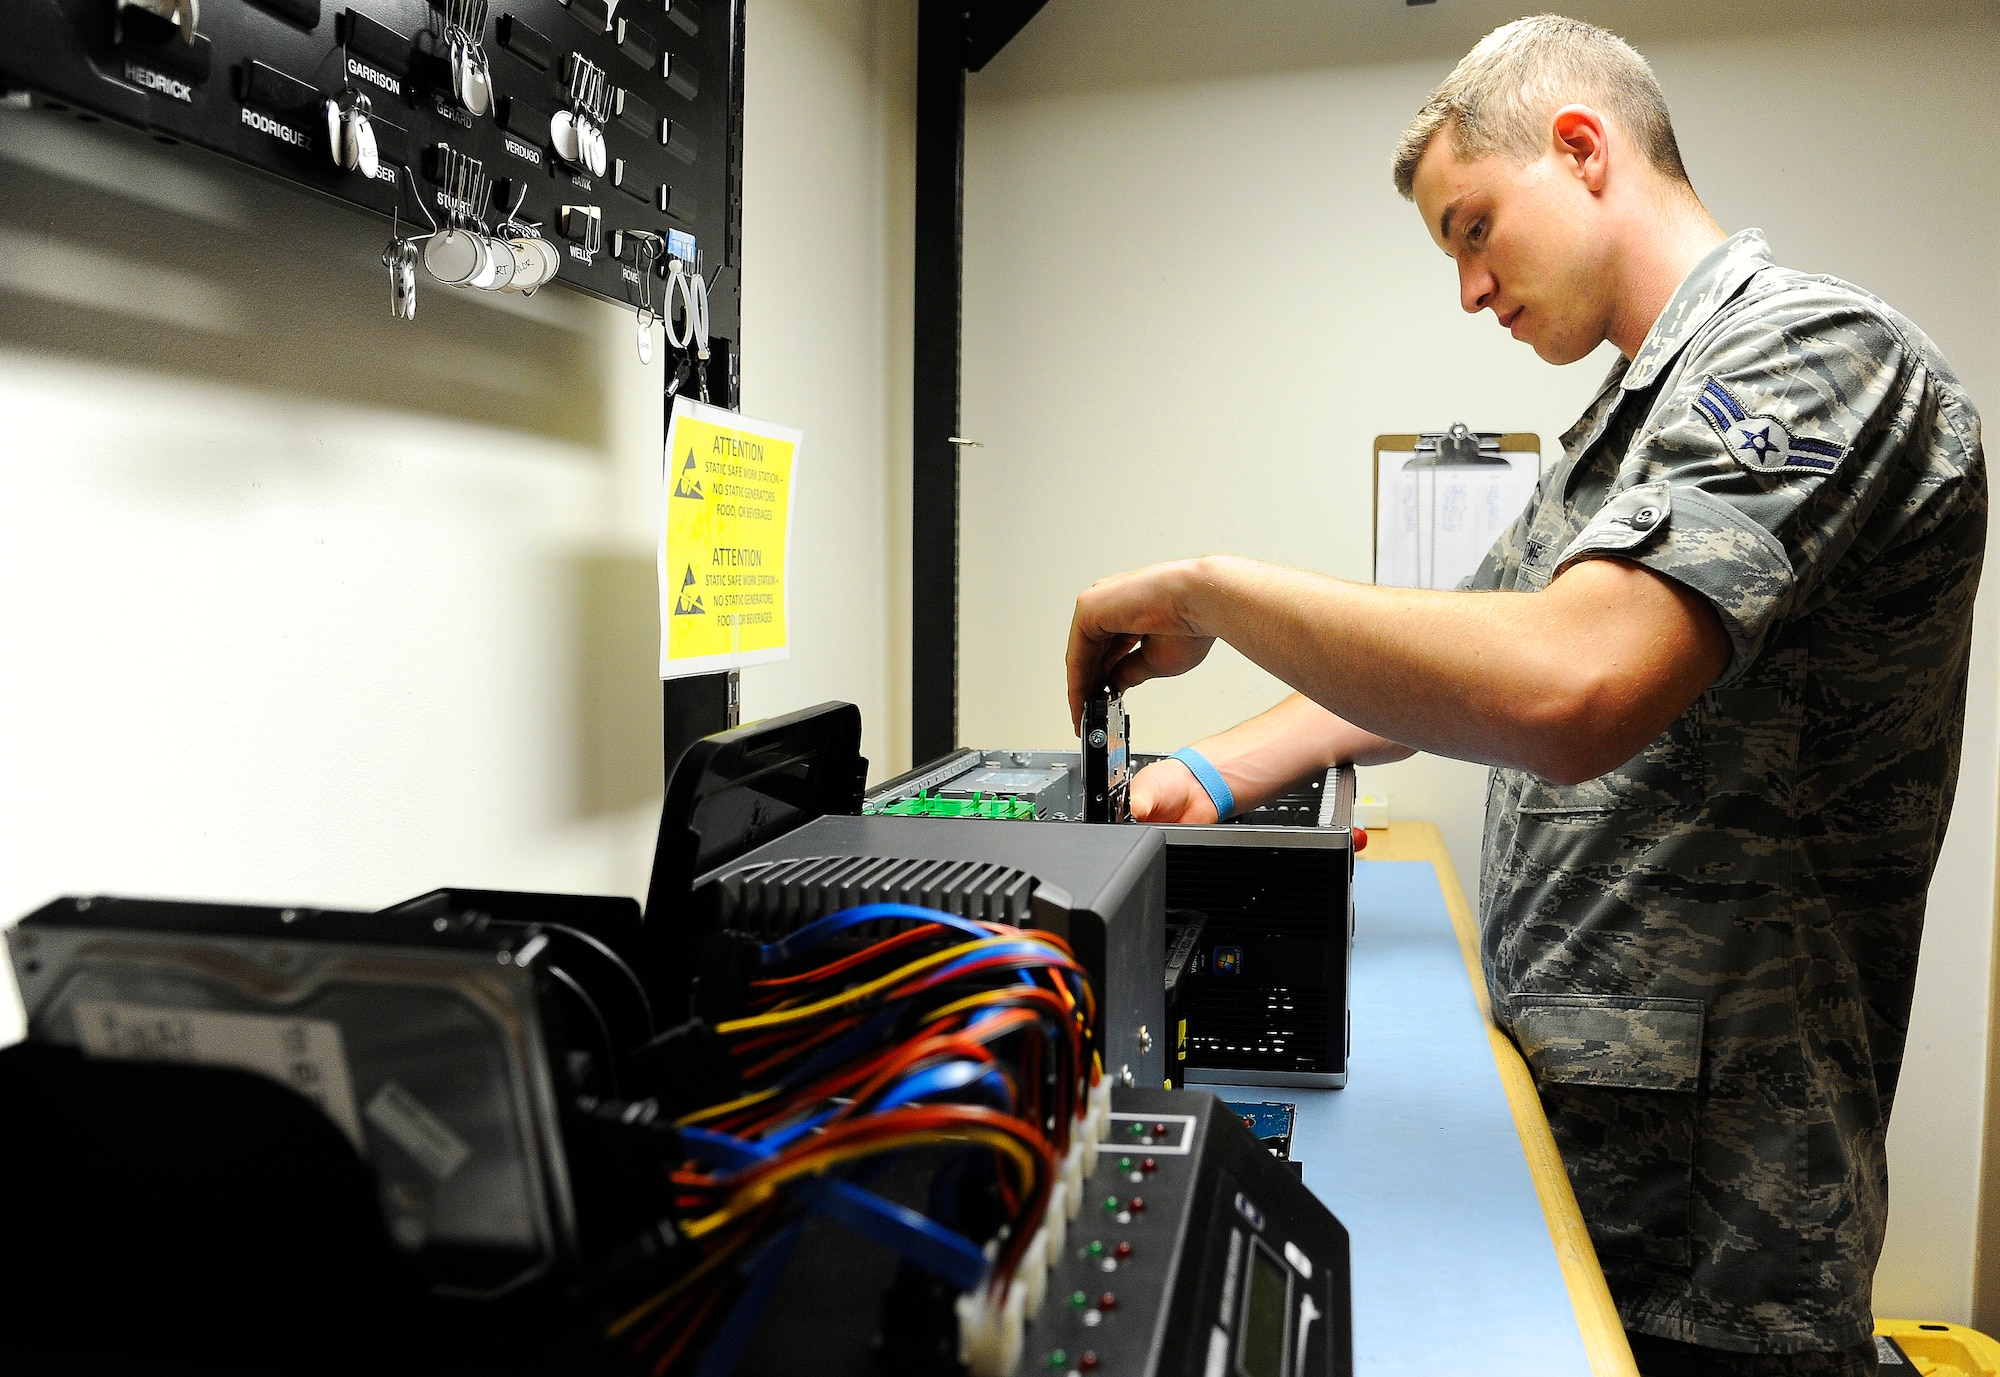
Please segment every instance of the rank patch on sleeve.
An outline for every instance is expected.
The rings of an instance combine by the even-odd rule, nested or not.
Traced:
[[[1724,446],[1732,458],[1745,467],[1760,472],[1788,471],[1822,473],[1834,471],[1846,452],[1846,447],[1820,440],[1792,435],[1784,424],[1771,416],[1748,414],[1718,381],[1707,379],[1693,403],[1722,436]]]

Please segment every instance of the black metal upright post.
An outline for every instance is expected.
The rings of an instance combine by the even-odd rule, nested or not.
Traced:
[[[957,739],[959,453],[952,441],[959,427],[962,300],[962,213],[965,107],[966,6],[959,0],[922,0],[918,21],[915,167],[912,560],[912,760],[919,764],[956,747]]]
[[[732,411],[740,407],[735,370],[742,344],[740,307],[743,131],[744,107],[745,0],[727,0],[727,20],[731,27],[728,130],[725,153],[728,192],[722,260],[714,276],[728,291],[710,296],[712,325],[719,325],[708,386],[714,403]],[[700,738],[736,726],[740,717],[740,678],[737,670],[662,681],[663,789],[687,747]],[[664,425],[671,425],[675,394],[670,391],[665,398]],[[683,391],[694,396],[699,383],[690,377]],[[671,380],[674,365],[670,358],[667,371]]]

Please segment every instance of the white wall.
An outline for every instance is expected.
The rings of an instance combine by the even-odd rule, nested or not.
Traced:
[[[0,850],[0,922],[67,891],[377,906],[443,884],[643,894],[658,811],[659,706],[652,542],[664,372],[637,364],[631,314],[555,289],[526,302],[421,286],[417,321],[390,321],[379,253],[384,228],[201,155],[39,112],[0,111]],[[792,660],[744,673],[747,716],[841,696],[862,705],[872,753],[893,765],[906,732],[898,654],[895,458],[908,443],[887,402],[907,364],[907,315],[892,284],[907,276],[908,1],[758,0],[748,21],[743,389],[746,411],[805,430],[795,517]],[[0,1043],[19,1034],[11,983],[0,994]]]
[[[793,535],[793,659],[743,675],[743,720],[838,697],[859,704],[874,778],[907,769],[908,518],[909,378],[915,0],[751,0],[748,19],[743,410],[806,430],[796,499],[812,513]]]
[[[1215,0],[1069,0],[1048,9],[971,87],[967,160],[965,432],[987,446],[968,452],[964,490],[961,739],[982,745],[1056,745],[1068,736],[1059,661],[1072,598],[1089,579],[1156,559],[1227,549],[1363,580],[1370,575],[1370,442],[1376,434],[1468,424],[1540,433],[1548,452],[1594,391],[1611,355],[1555,370],[1457,306],[1454,275],[1386,174],[1393,139],[1435,83],[1478,34],[1518,12],[1487,0],[1412,11],[1273,0],[1250,11]],[[1763,226],[1782,263],[1845,276],[1885,296],[1933,334],[1990,415],[2000,411],[2000,25],[1991,7],[1860,3],[1660,6],[1581,3],[1568,10],[1620,27],[1652,57],[1670,97],[1695,184],[1725,227]],[[1994,587],[1981,601],[1962,784],[1932,905],[1907,1068],[1892,1135],[1895,1217],[1876,1292],[1880,1313],[1965,1320],[1970,1307],[1997,821]],[[1263,708],[1283,690],[1237,656],[1221,651],[1195,675],[1131,695],[1141,749],[1166,749]],[[1365,774],[1363,786],[1390,790],[1397,815],[1440,821],[1467,883],[1475,876],[1483,771],[1457,762],[1421,760]]]

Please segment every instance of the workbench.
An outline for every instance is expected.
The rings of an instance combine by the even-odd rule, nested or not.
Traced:
[[[1302,1162],[1305,1182],[1347,1227],[1352,1247],[1354,1353],[1356,1377],[1465,1373],[1493,1377],[1636,1377],[1635,1366],[1525,1065],[1511,1043],[1492,1024],[1478,966],[1475,922],[1435,825],[1400,822],[1371,834],[1355,878],[1357,921],[1351,978],[1352,1046],[1348,1085],[1339,1090],[1203,1085],[1231,1101],[1290,1101],[1298,1106],[1291,1154]]]

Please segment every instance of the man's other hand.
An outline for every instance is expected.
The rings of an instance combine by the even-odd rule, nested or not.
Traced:
[[[1077,599],[1066,657],[1069,700],[1073,729],[1080,730],[1084,702],[1097,690],[1108,687],[1121,692],[1150,679],[1182,675],[1202,663],[1216,639],[1194,627],[1187,609],[1188,596],[1203,579],[1200,559],[1151,566],[1097,581]]]
[[[1148,765],[1133,778],[1128,792],[1133,820],[1154,823],[1214,823],[1219,821],[1218,811],[1212,799],[1183,762],[1171,758]]]

